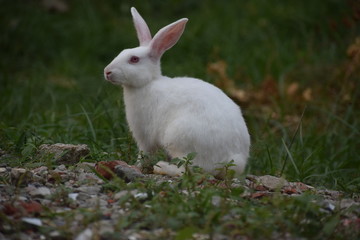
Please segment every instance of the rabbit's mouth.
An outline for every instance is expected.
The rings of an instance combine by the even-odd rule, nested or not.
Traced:
[[[121,85],[121,83],[111,78],[106,78],[107,81],[115,85]]]
[[[125,80],[127,79],[125,74],[124,73],[121,69],[114,69],[112,70],[105,70],[104,73],[105,80],[115,85],[123,85]]]

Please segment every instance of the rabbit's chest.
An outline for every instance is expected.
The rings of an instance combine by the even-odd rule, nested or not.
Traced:
[[[124,97],[126,117],[127,121],[132,132],[136,140],[141,141],[152,142],[156,142],[160,133],[162,129],[162,121],[163,115],[159,109],[159,104],[157,98],[152,96],[142,94],[141,92],[131,93],[124,91]]]

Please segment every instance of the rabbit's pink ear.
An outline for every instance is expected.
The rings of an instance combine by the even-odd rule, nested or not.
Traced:
[[[145,46],[149,44],[152,38],[151,35],[150,31],[145,21],[134,7],[132,7],[131,10],[132,15],[134,24],[136,29],[139,42],[140,46]]]
[[[179,39],[183,32],[185,28],[185,26],[188,20],[187,18],[183,18],[171,24],[166,26],[158,31],[150,43],[150,56],[156,59],[160,59],[160,58],[164,52],[174,46]]]

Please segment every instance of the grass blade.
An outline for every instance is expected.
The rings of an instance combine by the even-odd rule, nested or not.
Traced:
[[[298,124],[294,134],[289,145],[289,147],[287,147],[286,143],[285,143],[283,138],[282,141],[282,142],[285,147],[285,150],[288,152],[286,153],[290,153],[289,148],[290,150],[295,140],[295,138],[298,134],[301,129],[301,126],[305,111],[306,111],[306,105],[305,107],[300,118],[299,124]],[[282,176],[285,169],[285,168],[289,154],[287,154],[285,158],[283,166],[280,173],[280,176]],[[301,140],[302,138],[302,132],[301,134]],[[290,155],[291,157],[291,154]]]
[[[298,176],[299,174],[300,176],[300,173],[297,166],[296,165],[291,153],[284,140],[282,138],[282,142],[285,149],[287,153],[288,159],[290,159],[291,162]]]
[[[89,126],[90,127],[90,131],[94,142],[98,141],[97,140],[96,133],[92,122],[89,116],[89,115],[83,106],[82,104],[81,107],[86,118]]]

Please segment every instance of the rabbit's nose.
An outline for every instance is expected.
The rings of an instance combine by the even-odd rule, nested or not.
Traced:
[[[107,80],[109,78],[112,73],[111,71],[106,71],[105,73]]]

